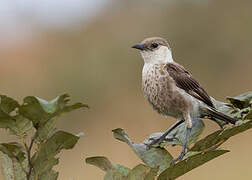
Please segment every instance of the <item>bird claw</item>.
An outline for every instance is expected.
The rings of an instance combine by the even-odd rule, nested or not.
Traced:
[[[175,141],[173,140],[179,141],[179,139],[175,137],[171,138],[165,138],[164,142],[165,141],[166,142],[170,142]]]
[[[167,142],[177,140],[179,139],[175,137],[171,138],[161,137],[157,139],[153,138],[148,139],[151,140],[151,143],[147,144],[148,148],[152,148],[150,147],[156,144],[157,144],[159,148],[163,142]]]
[[[147,143],[148,148],[150,148],[154,145],[156,144],[160,147],[161,144],[165,138],[161,138],[163,137],[156,139],[152,138],[148,139],[152,141],[148,144]]]

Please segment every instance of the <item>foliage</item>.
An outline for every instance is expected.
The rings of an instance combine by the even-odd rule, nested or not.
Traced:
[[[105,157],[91,157],[86,159],[86,163],[91,164],[100,168],[106,172],[104,179],[107,180],[152,180],[156,179],[161,180],[172,180],[190,171],[195,168],[200,166],[209,161],[230,151],[221,149],[220,150],[219,146],[233,136],[252,128],[252,92],[248,92],[236,97],[227,97],[231,104],[220,102],[212,98],[215,105],[218,110],[232,117],[241,119],[234,126],[227,126],[220,130],[215,131],[201,140],[197,141],[204,128],[204,124],[202,120],[196,118],[193,122],[193,126],[191,135],[189,139],[189,145],[194,144],[191,148],[189,146],[186,155],[183,160],[174,164],[171,163],[173,159],[172,155],[165,149],[165,146],[170,145],[182,145],[184,141],[186,127],[184,122],[169,134],[165,141],[159,146],[155,146],[149,147],[148,144],[154,139],[159,137],[164,133],[153,133],[141,143],[134,143],[123,129],[119,128],[112,130],[114,138],[129,145],[139,158],[143,161],[145,165],[142,164],[138,165],[132,169],[130,169],[121,165],[113,164]],[[218,120],[215,121],[221,126],[226,124]]]
[[[56,180],[58,176],[58,173],[52,168],[60,162],[55,156],[63,149],[70,149],[74,147],[80,137],[63,131],[57,131],[54,126],[56,118],[62,114],[81,108],[87,108],[87,105],[80,103],[76,103],[72,105],[68,105],[69,97],[66,93],[50,101],[47,101],[34,96],[25,97],[23,104],[20,104],[15,100],[4,95],[0,95],[1,100],[0,105],[0,128],[8,129],[10,133],[18,138],[19,142],[15,142],[1,143],[0,146],[2,169],[3,175],[6,180]]]

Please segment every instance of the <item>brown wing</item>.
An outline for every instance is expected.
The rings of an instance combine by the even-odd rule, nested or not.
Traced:
[[[165,66],[169,74],[174,80],[177,86],[182,89],[186,91],[189,94],[198,99],[202,101],[206,104],[211,107],[215,107],[214,106],[208,94],[207,93],[201,86],[192,76],[184,67],[176,63],[169,63]]]

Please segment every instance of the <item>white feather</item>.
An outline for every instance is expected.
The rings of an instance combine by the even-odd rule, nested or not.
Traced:
[[[170,49],[168,47],[164,46],[160,46],[158,49],[151,51],[141,51],[141,54],[143,58],[145,63],[157,64],[161,64],[166,63],[173,62],[172,53]]]

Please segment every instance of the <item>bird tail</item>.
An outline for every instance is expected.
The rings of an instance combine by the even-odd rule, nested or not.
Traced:
[[[238,119],[234,118],[231,117],[220,112],[219,112],[216,110],[212,108],[208,108],[207,110],[209,115],[213,117],[224,121],[228,123],[235,124]]]

